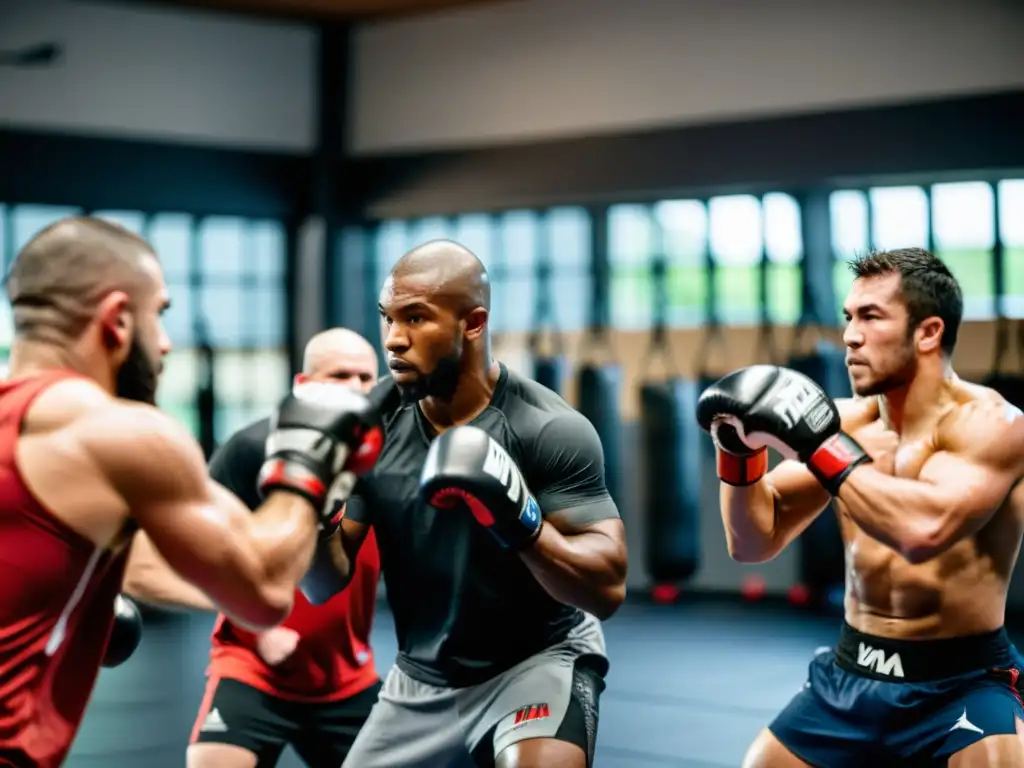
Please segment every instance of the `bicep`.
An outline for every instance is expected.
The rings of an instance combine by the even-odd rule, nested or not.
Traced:
[[[625,544],[625,531],[623,522],[620,518],[599,520],[601,521],[579,523],[570,516],[563,515],[563,511],[556,511],[545,517],[545,522],[550,524],[562,535],[568,537],[590,534],[595,534],[603,536],[617,543]]]
[[[237,553],[237,541],[247,525],[249,514],[244,505],[231,493],[209,479],[203,453],[192,435],[182,426],[154,410],[125,408],[104,417],[101,426],[82,422],[82,442],[123,499],[132,517],[168,565],[184,577],[204,588],[218,577],[220,568],[228,564]]]
[[[921,470],[919,480],[927,484],[935,500],[935,506],[948,514],[966,518],[973,518],[982,524],[997,510],[1009,493],[1017,479],[1012,474],[987,464],[948,452],[938,452],[930,457]]]
[[[526,448],[530,461],[524,474],[546,519],[553,518],[578,528],[605,521],[620,520],[620,513],[606,486],[603,448],[591,423],[581,416],[577,418],[563,417],[551,422],[542,430],[534,446]]]
[[[922,468],[918,479],[924,483],[933,503],[932,508],[941,510],[946,517],[971,518],[982,524],[1001,506],[1021,476],[1024,451],[1024,419],[1007,418],[1003,409],[985,403],[973,408],[963,408],[939,428],[938,442],[941,448],[929,457]]]

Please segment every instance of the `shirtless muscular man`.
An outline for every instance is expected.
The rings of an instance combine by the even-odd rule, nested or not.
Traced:
[[[1024,417],[995,391],[960,380],[950,365],[964,305],[959,285],[942,261],[919,248],[867,254],[851,263],[856,278],[845,303],[847,363],[855,399],[833,402],[814,382],[793,371],[773,366],[754,366],[729,374],[702,393],[696,415],[717,446],[721,510],[730,554],[740,562],[763,562],[776,556],[834,500],[846,551],[845,617],[835,649],[818,655],[810,664],[807,684],[749,748],[745,768],[807,766],[850,768],[872,765],[1024,766],[1024,710],[1016,684],[1024,664],[1003,628],[1007,591],[1024,529]],[[778,450],[786,460],[767,473],[766,446]]]

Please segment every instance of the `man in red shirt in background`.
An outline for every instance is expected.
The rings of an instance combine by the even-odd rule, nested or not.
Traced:
[[[282,625],[259,633],[246,630],[220,614],[213,632],[207,687],[190,740],[187,763],[190,768],[262,768],[275,765],[285,746],[289,744],[310,767],[338,768],[376,700],[380,684],[369,642],[380,568],[376,544],[361,548],[352,585],[323,604],[315,607],[297,590],[293,611]],[[378,360],[374,348],[358,334],[340,327],[318,334],[306,345],[303,372],[295,380],[296,389],[310,382],[331,382],[367,393],[377,380]],[[123,591],[148,604],[217,610],[204,594],[173,573],[142,535],[133,544]],[[211,476],[254,509],[258,503],[257,478],[263,459],[270,420],[264,419],[239,430],[215,453],[210,464]]]

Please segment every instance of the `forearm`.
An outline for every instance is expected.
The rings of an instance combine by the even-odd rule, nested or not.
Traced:
[[[202,590],[190,583],[173,569],[161,555],[145,532],[140,530],[133,538],[122,587],[123,592],[143,603],[164,608],[182,608],[215,611],[217,607]]]
[[[587,532],[570,536],[563,535],[551,523],[543,526],[540,537],[520,555],[537,580],[554,599],[593,614],[602,620],[610,617],[618,608],[625,596],[626,566],[620,544],[604,534]]]
[[[730,557],[739,562],[752,563],[764,562],[777,555],[781,548],[776,543],[776,515],[774,493],[763,477],[753,485],[737,487],[721,482],[720,487],[720,508]]]
[[[838,497],[851,519],[867,534],[913,561],[918,561],[934,555],[933,551],[940,538],[947,539],[942,534],[943,522],[949,511],[949,500],[942,497],[937,486],[923,481],[896,477],[878,471],[870,465],[862,465],[854,470],[840,487]]]
[[[168,566],[161,567],[148,565],[138,567],[128,566],[122,592],[143,603],[160,608],[180,608],[205,611],[218,611],[217,607],[204,592],[181,577]]]
[[[257,569],[257,580],[262,592],[276,602],[287,603],[289,613],[295,590],[312,563],[318,537],[318,520],[310,503],[296,494],[275,491],[256,511],[249,519],[248,533]]]

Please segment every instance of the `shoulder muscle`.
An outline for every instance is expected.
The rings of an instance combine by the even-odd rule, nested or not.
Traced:
[[[939,423],[936,432],[936,442],[939,449],[968,459],[979,465],[1024,475],[1024,416],[1021,411],[1001,398],[975,399],[951,409]]]
[[[26,414],[24,429],[24,434],[52,432],[72,425],[79,419],[89,414],[95,409],[109,407],[117,401],[90,379],[74,378],[56,382],[45,389],[36,397]]]
[[[74,426],[75,438],[132,509],[206,496],[208,491],[205,461],[199,445],[184,426],[152,407],[112,401],[105,408],[97,409],[77,420]]]

